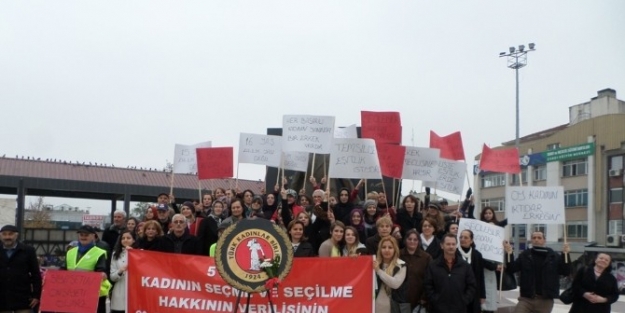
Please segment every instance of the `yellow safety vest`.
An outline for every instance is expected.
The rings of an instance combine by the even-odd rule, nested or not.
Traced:
[[[67,270],[75,270],[90,271],[94,271],[96,265],[99,258],[104,255],[106,258],[106,251],[94,246],[84,254],[82,258],[77,262],[76,262],[78,254],[78,248],[74,248],[68,251],[66,256]],[[112,286],[108,279],[104,279],[101,284],[100,288],[99,297],[107,296]]]

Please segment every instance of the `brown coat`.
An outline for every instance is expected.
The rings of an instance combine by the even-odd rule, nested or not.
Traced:
[[[424,285],[426,270],[428,264],[432,261],[432,257],[426,252],[418,248],[414,254],[409,254],[406,248],[403,248],[400,253],[400,259],[406,262],[407,270],[406,275],[406,279],[408,283],[407,292],[407,299],[413,309],[419,304],[421,300],[426,300]]]

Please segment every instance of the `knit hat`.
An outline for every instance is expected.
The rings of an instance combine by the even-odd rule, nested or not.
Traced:
[[[369,200],[365,201],[363,207],[365,211],[369,206],[373,206],[377,207],[377,202],[373,200]]]
[[[185,201],[182,205],[182,207],[186,207],[185,206],[189,208],[193,211],[195,210],[195,208],[194,204],[190,201]]]
[[[441,209],[440,205],[436,202],[433,201],[428,204],[428,209],[431,208],[433,208],[439,211],[441,210]]]
[[[290,196],[297,197],[297,193],[296,191],[292,189],[289,189],[286,191],[287,197]]]

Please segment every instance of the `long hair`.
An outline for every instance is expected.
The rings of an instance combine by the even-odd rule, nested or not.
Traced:
[[[302,238],[300,239],[300,243],[308,241],[305,235],[305,227],[304,223],[298,220],[292,220],[288,225],[287,229],[287,233],[290,240],[292,241],[292,238],[290,232],[293,227],[298,224],[302,226],[302,233],[303,231]]]
[[[434,219],[436,222],[436,224],[437,232],[445,229],[445,220],[442,211],[438,210],[435,211],[437,212],[436,216],[432,216],[428,214],[426,215],[430,218]]]
[[[498,223],[498,222],[494,209],[491,207],[488,206],[483,208],[481,213],[480,214],[480,220],[484,222],[491,223]],[[487,211],[490,210],[492,214],[493,218],[489,221],[488,222],[485,218],[485,212]]]
[[[394,272],[395,268],[399,266],[398,264],[399,254],[399,248],[396,241],[394,237],[388,236],[390,237],[385,237],[380,240],[378,247],[376,259],[381,267],[384,262],[382,255],[382,247],[385,242],[390,242],[393,248],[394,252],[389,263],[387,268],[383,271],[387,274],[392,277]],[[383,286],[388,295],[391,293],[391,288],[386,285]]]
[[[112,256],[114,260],[118,260],[120,256],[122,251],[124,248],[121,243],[123,235],[127,233],[130,234],[133,239],[136,240],[135,234],[132,231],[125,229],[119,235],[114,248]]]
[[[356,228],[352,226],[346,226],[345,231],[344,238],[345,236],[348,230],[354,233],[355,240],[354,244],[350,246],[346,241],[345,239],[344,239],[345,243],[345,247],[347,251],[347,255],[349,256],[358,255],[357,251],[360,241],[358,232]]]

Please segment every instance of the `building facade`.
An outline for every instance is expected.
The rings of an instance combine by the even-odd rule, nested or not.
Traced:
[[[522,170],[520,183],[517,175],[483,172],[475,176],[474,186],[478,186],[475,196],[480,209],[486,206],[494,207],[500,220],[505,218],[505,186],[529,186],[564,186],[566,225],[522,225],[518,226],[522,244],[528,231],[541,230],[545,232],[548,241],[563,241],[565,228],[568,242],[592,242],[613,247],[625,246],[625,238],[622,234],[625,209],[623,204],[625,179],[623,173],[625,154],[625,102],[617,99],[615,89],[604,89],[588,102],[569,107],[569,123],[555,127],[520,138],[519,150]],[[515,146],[514,140],[504,143],[500,148],[506,148]],[[479,162],[479,155],[474,159]]]

